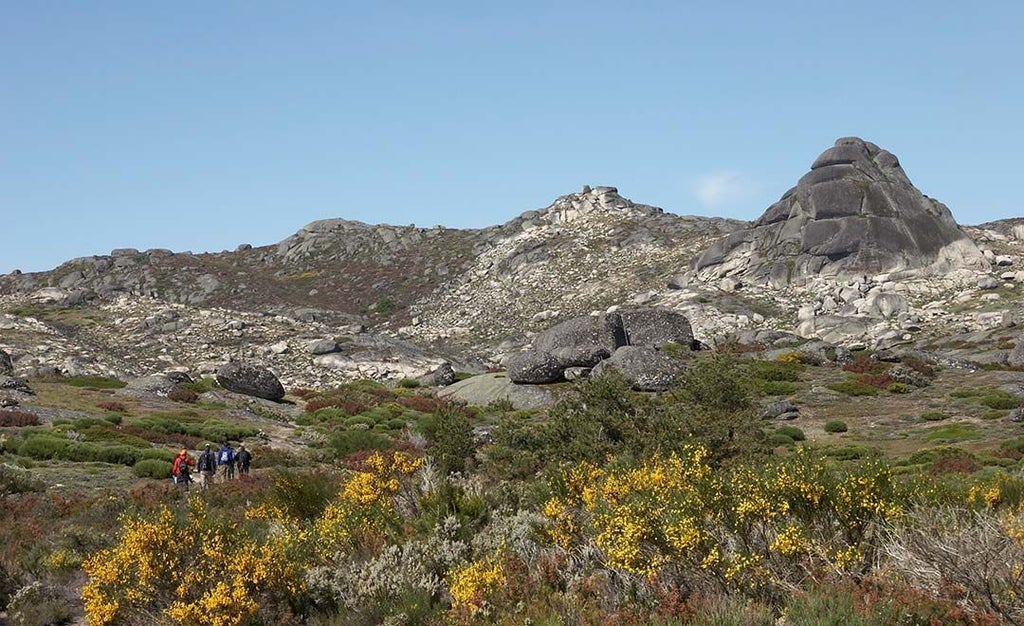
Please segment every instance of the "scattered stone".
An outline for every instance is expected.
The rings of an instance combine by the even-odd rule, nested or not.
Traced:
[[[337,342],[331,339],[321,339],[308,344],[307,349],[311,354],[317,355],[328,354],[338,352],[340,348]]]
[[[977,284],[979,289],[984,290],[990,290],[999,288],[1002,284],[999,280],[993,277],[989,276],[984,276],[978,280]]]

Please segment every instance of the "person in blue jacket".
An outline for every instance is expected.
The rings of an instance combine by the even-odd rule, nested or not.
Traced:
[[[217,454],[217,463],[220,469],[221,478],[223,482],[234,478],[235,472],[236,455],[234,449],[231,447],[229,442],[226,442],[219,450]]]

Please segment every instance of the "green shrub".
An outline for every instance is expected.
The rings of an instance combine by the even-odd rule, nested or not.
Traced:
[[[398,384],[399,387],[407,389],[412,389],[420,387],[420,382],[416,379],[409,378],[405,378],[400,380]]]
[[[785,434],[777,432],[772,432],[768,438],[768,443],[773,446],[787,446],[795,444],[795,440],[791,437]]]
[[[201,379],[191,383],[182,383],[176,386],[179,388],[189,390],[199,394],[207,392],[213,389],[216,385],[215,379],[211,377],[204,377]]]
[[[912,391],[912,386],[906,383],[900,382],[893,382],[888,385],[887,389],[890,393],[897,394],[906,394]]]
[[[472,433],[472,427],[467,416],[455,407],[438,414],[437,426],[432,444],[428,450],[429,456],[438,463],[439,468],[443,473],[460,472],[466,469],[466,460],[472,458],[475,448]]]
[[[939,421],[947,419],[949,416],[945,413],[941,411],[928,411],[920,415],[921,419],[925,421]]]
[[[842,433],[848,431],[848,427],[845,421],[839,420],[829,420],[824,426],[825,432],[832,433]]]
[[[278,469],[274,475],[272,485],[268,494],[268,500],[292,517],[307,520],[313,519],[320,515],[328,504],[338,492],[338,482],[336,477],[322,471],[297,471]]]
[[[755,360],[749,363],[748,368],[749,373],[752,378],[767,381],[777,381],[796,382],[800,380],[800,373],[801,369],[799,359],[795,362],[784,362]]]
[[[142,478],[165,479],[171,477],[172,463],[170,462],[154,459],[144,459],[136,462],[132,469],[134,476]]]
[[[972,389],[965,389],[953,391],[949,395],[954,398],[970,398],[982,396],[986,394],[988,390],[980,388],[976,388]]]
[[[954,423],[931,429],[925,436],[925,439],[932,442],[937,442],[952,443],[962,441],[977,439],[983,437],[976,425],[968,423]]]
[[[1000,392],[987,395],[981,398],[979,402],[983,405],[991,409],[1008,410],[1020,407],[1022,403],[1020,399],[1006,392]]]
[[[798,390],[798,386],[794,382],[781,381],[759,380],[755,379],[754,384],[758,391],[765,396],[782,396],[794,394]]]
[[[861,445],[847,445],[843,446],[828,446],[821,449],[822,453],[827,456],[838,460],[845,461],[873,458],[880,456],[880,452],[877,448]]]
[[[369,427],[373,427],[378,421],[371,416],[362,414],[355,416],[343,420],[346,427],[350,428],[362,425]]]
[[[336,458],[342,458],[355,452],[371,450],[382,450],[390,448],[392,444],[391,438],[378,432],[367,430],[338,430],[331,435],[328,445]]]
[[[802,441],[806,440],[805,434],[800,428],[789,425],[778,426],[775,432],[789,437],[795,441]]]
[[[832,390],[850,396],[873,396],[878,394],[879,388],[874,386],[868,385],[858,381],[849,380],[839,382],[830,384],[827,387]]]
[[[45,460],[56,458],[60,452],[71,446],[71,442],[66,439],[46,434],[39,434],[27,437],[18,447],[17,452],[20,456],[25,456],[36,459]]]

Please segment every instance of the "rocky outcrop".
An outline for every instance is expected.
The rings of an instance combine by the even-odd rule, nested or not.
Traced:
[[[510,381],[520,384],[544,384],[586,377],[592,368],[595,373],[608,368],[618,369],[638,390],[651,391],[666,389],[681,368],[680,362],[657,351],[668,343],[680,344],[690,349],[694,342],[692,329],[687,318],[677,312],[650,308],[642,308],[610,313],[581,316],[564,321],[537,335],[533,343],[535,348],[509,355],[505,363]]]
[[[984,269],[989,265],[979,249],[956,224],[947,206],[922,194],[911,183],[895,156],[872,143],[853,137],[840,139],[814,161],[809,172],[747,229],[736,231],[711,246],[696,259],[696,269],[705,281],[735,276],[748,284],[769,284],[775,287],[804,283],[811,277],[826,276],[841,280],[864,274],[904,276],[938,274],[960,268]]]
[[[285,394],[283,387],[277,377],[266,368],[252,363],[236,362],[230,362],[220,367],[216,374],[216,379],[219,384],[226,389],[233,392],[274,401],[280,400]]]
[[[535,350],[547,352],[562,348],[580,348],[586,346],[602,347],[611,352],[627,343],[622,317],[617,313],[581,316],[566,320],[538,334],[533,343]]]
[[[666,390],[671,386],[675,378],[684,368],[684,364],[679,360],[668,356],[649,346],[623,346],[614,352],[610,358],[599,363],[592,371],[592,376],[597,376],[609,369],[617,370],[631,385],[634,390],[652,392]]]

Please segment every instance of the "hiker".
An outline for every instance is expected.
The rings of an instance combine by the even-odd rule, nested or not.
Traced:
[[[235,471],[236,455],[234,449],[231,447],[229,442],[225,442],[225,444],[219,449],[217,457],[217,462],[221,469],[221,477],[222,483],[234,478]]]
[[[244,444],[240,444],[236,457],[239,475],[248,475],[252,456],[250,452],[245,448]]]
[[[189,492],[189,484],[194,482],[191,476],[190,466],[194,465],[194,461],[188,457],[187,450],[182,449],[178,455],[174,460],[172,467],[172,479],[175,485]]]
[[[212,482],[216,474],[217,467],[216,456],[212,450],[210,444],[206,444],[203,452],[199,457],[197,467],[200,477],[199,483],[201,489],[207,489]]]

